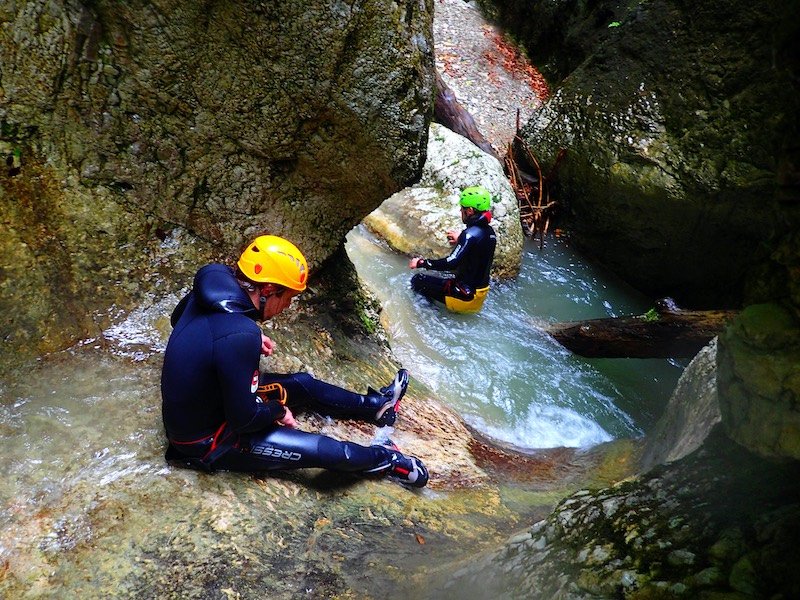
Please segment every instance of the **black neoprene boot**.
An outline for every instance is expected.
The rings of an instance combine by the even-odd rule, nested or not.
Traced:
[[[393,425],[396,420],[400,402],[404,395],[408,386],[409,380],[408,370],[400,369],[391,383],[377,391],[369,387],[366,399],[376,410],[373,421],[380,426],[386,426]]]
[[[387,458],[382,464],[363,473],[372,476],[385,476],[410,487],[421,488],[425,486],[429,479],[428,471],[420,459],[403,454],[390,439],[379,445],[389,451]]]

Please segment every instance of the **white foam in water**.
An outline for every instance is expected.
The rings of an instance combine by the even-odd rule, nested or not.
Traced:
[[[664,391],[653,386],[666,371],[652,361],[588,360],[569,352],[542,331],[543,324],[627,314],[642,314],[648,305],[646,299],[635,296],[583,262],[562,242],[550,239],[544,249],[525,252],[521,273],[515,280],[494,284],[481,313],[474,315],[456,315],[416,295],[408,286],[411,275],[406,257],[390,251],[361,227],[348,235],[347,250],[360,275],[380,301],[384,312],[381,320],[389,325],[391,349],[416,380],[426,385],[442,401],[465,418],[477,430],[493,438],[524,448],[587,447],[619,437],[639,437],[643,432],[638,420],[660,400],[656,394],[670,393],[668,377],[664,377]],[[661,361],[675,380],[680,372]]]
[[[165,335],[157,329],[155,323],[158,319],[169,317],[180,298],[171,294],[153,302],[146,303],[132,311],[121,321],[103,331],[103,337],[114,345],[113,349],[117,355],[127,356],[139,360],[146,358],[150,354],[163,352],[166,346]]]
[[[531,405],[526,419],[509,428],[505,426],[500,427],[489,424],[479,417],[472,417],[465,415],[465,419],[471,426],[495,439],[521,448],[590,447],[614,438],[595,422],[568,408],[549,406]]]

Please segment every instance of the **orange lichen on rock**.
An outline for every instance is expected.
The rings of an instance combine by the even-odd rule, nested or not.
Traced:
[[[499,52],[504,58],[503,67],[506,71],[519,80],[527,83],[540,100],[545,101],[550,97],[550,89],[542,74],[531,64],[521,50],[494,29],[484,29],[484,35],[490,38]]]

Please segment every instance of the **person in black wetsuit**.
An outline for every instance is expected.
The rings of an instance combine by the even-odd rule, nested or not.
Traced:
[[[411,286],[415,291],[432,300],[444,303],[447,308],[455,312],[471,313],[478,312],[482,306],[489,289],[490,273],[496,246],[496,233],[490,225],[491,215],[491,196],[487,189],[479,186],[465,188],[460,195],[461,218],[466,227],[456,238],[456,231],[452,230],[447,232],[448,241],[455,246],[449,256],[441,259],[411,258],[408,265],[412,269],[420,268],[450,272],[445,276],[418,273],[411,278]]]
[[[295,429],[294,408],[309,408],[327,415],[367,420],[379,426],[393,425],[408,383],[408,371],[400,370],[389,385],[362,395],[316,379],[305,373],[283,374],[259,372],[260,355],[272,355],[275,346],[255,322],[268,319],[288,308],[292,297],[306,289],[307,264],[301,252],[290,242],[277,236],[260,236],[243,251],[235,270],[222,264],[207,264],[196,273],[192,291],[179,302],[170,319],[174,328],[166,347],[161,381],[163,422],[168,440],[166,460],[205,470],[261,471],[314,467],[350,472],[365,476],[390,476],[412,487],[423,487],[428,481],[427,471],[420,459],[402,454],[390,441],[382,445],[365,446]]]

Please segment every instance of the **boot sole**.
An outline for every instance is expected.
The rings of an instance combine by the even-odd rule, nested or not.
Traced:
[[[408,385],[408,375],[407,371],[403,370],[401,371],[406,374],[402,377],[397,375],[394,382],[394,394],[391,400],[386,403],[376,414],[375,421],[380,421],[386,412],[392,407],[397,414],[400,402],[406,392]],[[400,384],[404,381],[404,385]],[[393,424],[393,420],[389,425]]]

